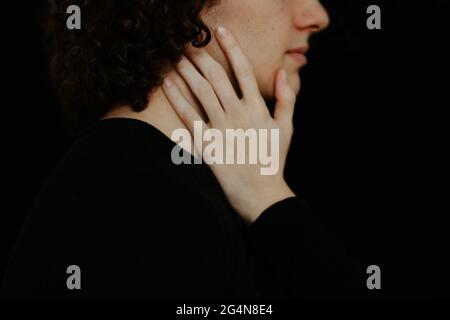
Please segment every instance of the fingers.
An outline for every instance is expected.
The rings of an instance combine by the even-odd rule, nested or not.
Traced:
[[[218,27],[216,32],[219,43],[226,55],[230,63],[238,81],[241,90],[245,100],[248,101],[255,101],[260,99],[260,94],[253,68],[246,56],[242,51],[236,38],[226,29],[222,27]]]
[[[181,61],[176,66],[177,70],[186,82],[203,107],[207,115],[213,126],[219,126],[224,120],[225,115],[221,104],[217,96],[210,83],[204,78],[190,61],[184,56]]]
[[[202,48],[198,49],[188,49],[187,53],[192,61],[199,69],[205,78],[209,81],[217,95],[225,111],[228,111],[239,104],[239,99],[224,68],[214,59],[213,59],[205,49]]]
[[[200,105],[194,94],[193,94],[191,90],[181,76],[176,70],[173,70],[169,75],[171,80],[178,88],[189,103],[191,105],[195,107],[197,107]],[[198,110],[198,108],[195,109]]]
[[[191,134],[194,134],[194,128],[195,121],[200,121],[204,123],[200,115],[196,111],[193,106],[189,103],[181,92],[171,79],[167,78],[164,81],[162,88],[165,94],[170,103],[175,110],[179,117],[187,127]]]
[[[294,91],[289,84],[287,80],[287,75],[285,70],[281,69],[277,72],[275,87],[276,103],[274,113],[274,119],[284,125],[284,126],[291,127],[292,125],[296,99],[296,95]]]

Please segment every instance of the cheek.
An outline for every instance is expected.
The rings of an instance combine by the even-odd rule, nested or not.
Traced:
[[[241,37],[239,40],[244,52],[252,65],[261,93],[264,98],[272,98],[274,95],[274,82],[277,71],[283,64],[284,51],[280,50],[281,45],[271,46],[269,41],[264,41],[261,43],[255,43],[255,40],[251,41],[245,37]],[[206,49],[225,69],[236,89],[237,87],[237,82],[235,78],[232,69],[215,38],[206,48]]]
[[[231,0],[227,1],[222,0],[221,4],[208,14],[203,17],[207,25],[213,27],[222,24],[229,28],[234,35],[238,38],[244,52],[249,59],[254,69],[255,75],[262,95],[266,98],[272,98],[274,95],[274,81],[277,70],[283,65],[284,54],[289,46],[290,22],[290,17],[279,0],[253,0],[239,1]],[[208,47],[209,51],[222,63],[230,75],[232,75],[231,69],[218,44],[213,41]],[[263,7],[261,3],[265,4]]]
[[[289,42],[286,36],[290,33],[284,25],[279,25],[276,27],[270,27],[263,30],[259,30],[258,34],[253,37],[254,38],[247,43],[247,48],[249,52],[250,60],[254,67],[255,73],[262,95],[266,98],[271,98],[274,96],[275,88],[275,77],[278,70],[283,66],[289,73],[293,72],[286,65],[286,57],[285,53],[289,46]],[[295,77],[291,77],[293,82],[295,82]],[[254,39],[260,39],[257,41]]]
[[[270,98],[274,96],[275,90],[274,85],[274,81],[278,67],[276,64],[270,63],[270,65],[267,60],[262,62],[259,66],[255,66],[255,73],[256,77],[261,93],[264,98]]]
[[[275,78],[278,71],[283,66],[284,52],[281,45],[273,46],[267,45],[266,50],[260,51],[254,55],[255,59],[251,60],[254,67],[256,77],[261,93],[264,98],[273,98],[275,94]],[[288,73],[288,79],[290,83],[295,84],[296,80],[292,73],[289,69],[285,68]]]

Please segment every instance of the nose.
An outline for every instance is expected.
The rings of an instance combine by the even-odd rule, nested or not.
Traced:
[[[304,31],[306,30],[312,33],[320,32],[328,27],[330,23],[330,19],[327,12],[318,0],[299,0],[294,2],[296,2],[295,15],[294,22],[296,29]]]

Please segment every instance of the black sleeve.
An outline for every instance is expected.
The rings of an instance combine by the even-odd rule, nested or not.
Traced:
[[[304,201],[296,197],[292,197],[276,203],[262,213],[258,219],[246,229],[246,240],[254,259],[254,265],[259,293],[262,298],[364,298],[369,297],[366,282],[368,276],[364,267],[347,256],[343,247],[321,224]]]

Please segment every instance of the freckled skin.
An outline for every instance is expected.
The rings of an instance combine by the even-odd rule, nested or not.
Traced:
[[[286,51],[308,46],[308,40],[312,33],[320,31],[329,24],[328,16],[318,0],[220,0],[211,10],[205,9],[201,14],[204,22],[212,29],[222,26],[230,30],[237,40],[253,67],[260,93],[264,99],[274,98],[276,87],[277,94],[273,117],[266,111],[267,106],[261,98],[259,92],[249,92],[252,83],[246,83],[248,101],[243,101],[234,96],[231,108],[241,112],[229,112],[222,117],[219,125],[221,129],[252,128],[278,128],[282,133],[279,143],[279,168],[275,175],[263,176],[260,171],[261,163],[255,166],[214,166],[213,171],[230,203],[245,221],[253,223],[263,211],[275,203],[295,195],[284,180],[284,166],[292,135],[292,119],[295,102],[295,94],[299,92],[300,84],[299,71],[301,64]],[[208,99],[197,90],[197,94],[204,98],[198,101],[209,108],[202,109],[191,91],[197,83],[185,75],[184,79],[171,69],[168,77],[179,78],[177,86],[160,86],[151,92],[148,107],[142,112],[133,112],[127,105],[109,113],[106,117],[127,117],[141,119],[152,125],[168,137],[176,130],[182,128],[188,130],[198,115],[207,121],[205,111],[209,117],[225,113],[220,104],[210,99],[214,92],[209,92]],[[218,43],[214,40],[205,48],[215,59],[221,63],[233,82],[231,69]],[[281,67],[286,71],[287,83],[283,80],[282,73],[277,72]],[[190,73],[199,76],[194,66]],[[254,117],[252,112],[257,112],[258,117]],[[223,45],[233,43],[222,41]],[[192,101],[184,101],[183,97]]]
[[[285,53],[288,50],[308,45],[308,40],[312,33],[322,31],[329,23],[328,15],[318,0],[221,0],[216,6],[202,12],[202,18],[212,30],[220,24],[229,29],[238,39],[244,52],[252,63],[260,90],[264,98],[272,98],[274,94],[274,79],[277,71],[281,66],[287,71],[289,84],[298,92],[300,87],[299,66]],[[231,69],[215,39],[207,47],[208,52],[224,66],[230,76],[232,75]]]

